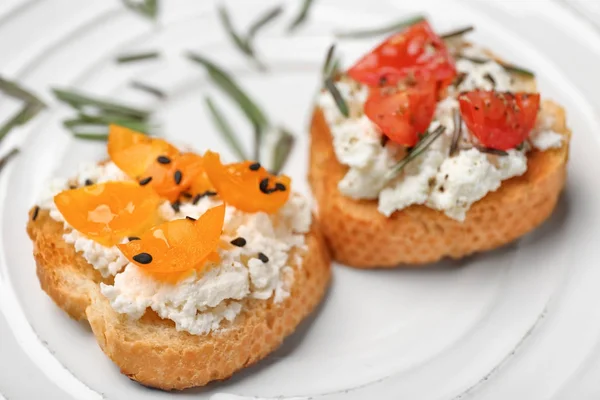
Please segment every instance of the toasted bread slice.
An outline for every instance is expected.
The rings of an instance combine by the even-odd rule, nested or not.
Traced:
[[[379,213],[377,200],[357,200],[344,196],[338,189],[338,183],[346,173],[347,167],[339,163],[334,152],[330,130],[321,110],[316,109],[312,118],[309,175],[309,181],[317,201],[320,221],[334,259],[349,266],[361,268],[416,266],[437,261],[445,257],[460,258],[473,253],[493,249],[513,241],[541,224],[552,212],[565,183],[570,133],[566,125],[564,110],[558,105],[546,100],[542,108],[544,113],[551,114],[554,118],[553,130],[566,136],[562,147],[545,151],[533,151],[528,154],[528,169],[524,175],[504,181],[497,191],[489,193],[471,207],[464,222],[453,220],[442,213],[422,205],[414,205],[395,213],[389,218]]]
[[[294,281],[290,296],[281,303],[276,304],[271,300],[244,299],[242,313],[222,330],[199,336],[177,331],[172,321],[162,319],[150,309],[140,320],[135,321],[115,312],[100,291],[99,282],[111,283],[112,279],[105,279],[70,245],[63,241],[63,225],[51,219],[47,211],[40,210],[34,222],[30,220],[27,230],[34,244],[34,255],[37,266],[37,273],[42,289],[63,309],[72,317],[79,320],[88,320],[101,348],[117,365],[126,376],[145,385],[167,390],[180,389],[204,385],[211,381],[226,379],[238,370],[255,363],[277,348],[282,342],[315,307],[323,296],[330,278],[330,258],[316,220],[306,238],[308,250],[303,259],[303,265],[295,267]]]

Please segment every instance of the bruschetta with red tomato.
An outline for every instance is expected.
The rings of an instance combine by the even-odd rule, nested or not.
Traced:
[[[502,61],[487,50],[464,40],[462,35],[438,35],[426,20],[422,20],[387,38],[345,71],[331,71],[319,96],[312,120],[309,180],[317,200],[320,219],[334,259],[347,265],[361,268],[414,266],[435,262],[446,257],[458,259],[473,253],[490,250],[511,242],[534,229],[550,216],[565,183],[570,133],[565,121],[565,112],[558,104],[541,98],[532,72]]]

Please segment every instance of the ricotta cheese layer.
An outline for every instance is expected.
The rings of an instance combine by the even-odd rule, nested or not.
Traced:
[[[378,211],[387,216],[412,205],[423,205],[443,212],[449,217],[463,222],[469,207],[488,193],[498,189],[503,180],[524,174],[527,169],[527,145],[520,150],[511,150],[501,157],[477,150],[477,139],[472,137],[463,122],[458,150],[453,156],[449,155],[451,141],[456,129],[453,115],[460,109],[456,97],[460,92],[478,89],[504,91],[516,91],[521,87],[502,66],[490,59],[482,64],[459,58],[456,65],[458,73],[463,74],[463,78],[458,87],[449,87],[449,96],[437,104],[434,119],[428,129],[432,131],[441,124],[445,127],[444,133],[430,146],[406,166],[398,177],[388,180],[390,169],[405,155],[405,150],[391,141],[382,142],[382,135],[378,128],[363,112],[369,88],[344,76],[336,85],[349,107],[350,115],[347,119],[342,115],[329,91],[323,91],[318,98],[318,104],[329,126],[332,137],[334,151],[339,162],[348,167],[348,171],[338,184],[338,189],[346,196],[357,199],[378,199]],[[540,117],[530,139],[531,147],[542,151],[563,146],[564,136],[551,130],[552,122],[548,117]],[[469,51],[481,58],[484,53],[472,47]]]
[[[160,317],[173,320],[177,329],[199,335],[220,329],[225,321],[233,321],[242,310],[244,299],[271,300],[276,303],[282,302],[289,296],[294,280],[294,271],[302,266],[302,258],[306,251],[305,234],[309,232],[312,218],[310,206],[306,198],[293,192],[287,202],[276,214],[256,213],[246,213],[227,205],[223,232],[219,248],[220,262],[208,264],[204,273],[194,273],[175,284],[155,280],[125,258],[116,246],[108,247],[93,241],[67,224],[53,201],[53,196],[73,185],[82,185],[113,180],[126,180],[126,176],[111,162],[101,165],[83,165],[74,180],[52,180],[38,203],[41,208],[49,209],[51,218],[65,224],[64,240],[69,243],[104,277],[115,276],[113,285],[100,284],[100,289],[115,311],[136,319],[140,318],[148,308],[154,310]],[[166,221],[189,217],[198,218],[209,209],[222,203],[218,197],[205,196],[194,205],[190,202],[182,203],[177,212],[167,200],[157,209],[161,218]],[[244,238],[246,243],[242,248],[229,243],[237,238]]]

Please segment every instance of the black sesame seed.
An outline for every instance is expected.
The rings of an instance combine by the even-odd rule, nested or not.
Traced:
[[[175,201],[177,202],[171,203],[172,210],[173,209],[176,213],[180,211],[180,207],[181,205],[179,201]]]
[[[283,183],[276,183],[275,188],[276,190],[281,191],[286,191],[287,188],[286,187]]]
[[[200,194],[198,194],[193,198],[192,203],[193,205],[197,205],[197,204],[200,200],[202,197],[202,195]]]
[[[269,178],[265,178],[260,181],[259,186],[260,191],[266,194],[270,194],[270,191],[268,190]]]
[[[150,264],[152,261],[152,257],[150,254],[146,253],[140,253],[134,256],[133,255],[133,260],[141,264]]]
[[[35,206],[34,211],[33,209],[32,218],[31,216],[32,221],[35,221],[37,219],[40,209],[40,207],[39,206]]]
[[[93,185],[93,181],[90,179],[86,179],[84,182],[85,186],[88,186]]]
[[[141,186],[145,186],[146,185],[152,181],[152,177],[150,176],[148,177],[147,177],[139,181],[139,183]]]
[[[180,170],[176,170],[174,174],[174,180],[177,185],[179,185],[181,183],[182,177],[182,172]]]
[[[217,192],[211,191],[207,191],[202,195],[205,196],[209,197],[213,196],[216,196],[217,194]]]
[[[129,238],[128,236],[128,241],[129,241],[142,240],[138,237],[136,236],[130,236]]]
[[[258,258],[264,263],[270,262],[269,261],[269,259],[264,253],[260,252],[258,254]]]
[[[246,245],[246,241],[243,237],[239,237],[237,238],[232,240],[230,243],[235,246],[239,247],[243,247]]]
[[[171,159],[169,157],[165,156],[160,156],[157,158],[157,162],[161,164],[167,164],[171,163]]]
[[[186,216],[186,219],[193,221],[196,221],[196,219],[192,217],[188,216]]]
[[[250,170],[255,171],[259,170],[261,166],[261,164],[257,162],[252,164],[249,167]]]
[[[192,194],[188,192],[184,192],[180,195],[183,195],[181,196],[187,199],[191,199],[192,198]]]

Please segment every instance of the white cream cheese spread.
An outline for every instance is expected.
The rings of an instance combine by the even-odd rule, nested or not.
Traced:
[[[74,184],[81,185],[106,181],[128,179],[112,162],[101,165],[83,165],[74,180],[52,180],[38,203],[41,207],[49,210],[52,218],[65,224],[64,240],[69,243],[96,269],[105,277],[115,275],[113,286],[101,284],[101,292],[107,297],[115,311],[136,319],[141,317],[147,309],[152,309],[160,316],[174,321],[177,329],[196,334],[204,334],[218,329],[224,321],[233,321],[243,308],[243,299],[251,298],[281,302],[289,296],[294,280],[294,270],[301,267],[302,257],[306,250],[305,235],[310,229],[312,216],[309,202],[302,196],[293,192],[287,202],[276,214],[256,213],[246,213],[228,206],[219,251],[220,261],[207,265],[206,272],[201,274],[194,273],[175,284],[157,281],[127,260],[116,246],[106,247],[90,239],[68,226],[53,202],[54,195]],[[198,218],[209,209],[222,203],[217,197],[205,196],[194,205],[190,202],[182,203],[177,212],[166,200],[158,209],[161,218],[168,221],[188,217]],[[245,244],[242,248],[229,243],[237,238],[244,238]]]
[[[458,72],[464,76],[457,88],[450,87],[448,97],[438,103],[433,121],[428,130],[433,130],[440,124],[445,127],[445,132],[419,156],[409,162],[397,178],[388,181],[389,171],[398,161],[404,150],[392,142],[382,143],[380,130],[362,112],[368,91],[366,87],[346,77],[336,84],[349,107],[350,115],[347,119],[339,111],[329,91],[323,91],[317,100],[331,131],[334,151],[340,163],[350,168],[337,185],[341,193],[354,199],[378,199],[378,211],[387,216],[412,205],[424,205],[443,212],[451,218],[463,221],[470,206],[490,192],[498,189],[502,181],[525,173],[527,169],[526,145],[522,150],[509,150],[507,155],[497,156],[476,149],[477,139],[471,136],[465,124],[462,124],[462,135],[459,139],[459,150],[451,158],[449,152],[452,138],[455,132],[454,115],[459,106],[455,96],[460,92],[478,89],[502,91],[515,91],[518,85],[501,65],[492,60],[481,63],[460,59],[456,65]],[[562,135],[550,129],[553,121],[540,117],[530,138],[530,144],[539,151],[561,147],[564,139]],[[480,58],[485,54],[476,48],[469,49]]]

